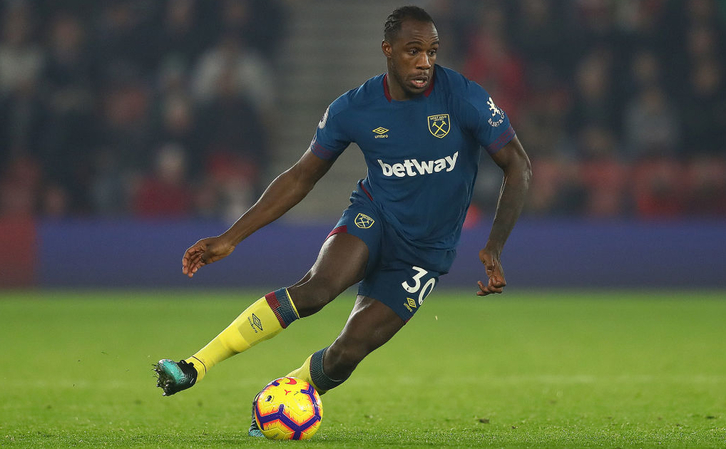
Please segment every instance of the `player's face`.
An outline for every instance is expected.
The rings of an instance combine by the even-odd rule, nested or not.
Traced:
[[[388,83],[391,96],[397,100],[404,100],[409,99],[426,91],[432,81],[434,66],[439,45],[438,33],[433,23],[429,23],[412,20],[407,20],[402,23],[401,29],[393,42],[384,41],[382,45],[383,52],[387,58],[388,70]]]

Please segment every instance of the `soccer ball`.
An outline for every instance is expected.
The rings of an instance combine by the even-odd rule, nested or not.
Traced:
[[[254,402],[254,411],[257,424],[261,431],[268,439],[283,440],[292,440],[308,439],[312,437],[320,427],[323,414],[322,404],[319,395],[311,384],[298,378],[288,377],[283,377],[270,382],[257,396]]]

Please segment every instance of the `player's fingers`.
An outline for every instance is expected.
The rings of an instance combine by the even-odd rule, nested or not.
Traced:
[[[503,288],[495,285],[491,279],[490,279],[487,285],[483,284],[480,280],[478,283],[480,290],[477,294],[479,296],[485,296],[489,294],[497,294],[503,292]]]
[[[192,263],[193,257],[194,259],[194,254],[192,253],[186,252],[188,253],[185,253],[182,259],[182,266],[183,270],[188,270]]]
[[[188,260],[188,261],[187,265],[182,267],[182,273],[188,276],[191,278],[196,270],[194,264],[191,260]]]
[[[183,274],[188,274],[190,273],[190,269],[191,261],[190,255],[187,251],[183,256],[182,261],[182,270]]]
[[[187,263],[194,257],[204,251],[204,250],[205,249],[195,245],[187,249],[184,254],[182,258],[182,262],[183,264]]]
[[[491,293],[489,287],[484,284],[483,282],[479,281],[477,283],[479,287],[480,291],[476,292],[477,296],[485,296]]]
[[[193,271],[196,272],[196,271],[207,263],[204,259],[203,255],[200,255],[200,256],[194,259],[192,267]]]
[[[499,287],[501,288],[506,286],[507,285],[506,281],[504,277],[500,275],[499,276],[495,275],[495,276],[490,277],[490,285],[494,287]]]
[[[183,258],[182,263],[183,267],[185,267],[189,268],[193,265],[196,258],[198,258],[198,254],[194,253],[186,253],[184,257]]]
[[[188,273],[191,277],[199,268],[205,264],[203,257],[204,253],[200,252],[200,253],[193,254],[189,260]]]
[[[488,288],[487,288],[483,291],[481,291],[477,292],[477,295],[480,296],[486,296],[492,294],[500,293],[502,292],[492,291]]]
[[[489,283],[488,285],[491,291],[498,292],[496,293],[501,293],[503,290],[503,288],[506,284],[503,279],[503,278],[495,276],[494,276],[489,279]]]

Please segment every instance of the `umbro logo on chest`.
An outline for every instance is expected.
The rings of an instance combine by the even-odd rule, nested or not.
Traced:
[[[372,132],[375,133],[375,137],[376,139],[383,138],[388,138],[388,134],[389,129],[382,127],[378,127],[374,129],[373,128]]]

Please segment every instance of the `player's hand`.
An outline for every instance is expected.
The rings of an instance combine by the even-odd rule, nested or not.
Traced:
[[[200,240],[187,249],[182,259],[182,272],[190,278],[203,266],[217,261],[231,254],[236,247],[221,237],[211,237]]]
[[[476,294],[479,296],[484,296],[495,293],[502,293],[506,283],[502,266],[498,255],[484,248],[479,253],[480,260],[484,264],[487,276],[488,276],[488,283],[484,284],[482,281],[478,281],[479,290]]]

